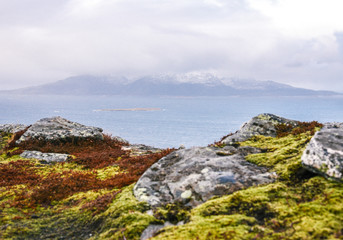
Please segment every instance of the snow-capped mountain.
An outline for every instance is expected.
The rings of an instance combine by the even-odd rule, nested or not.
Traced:
[[[242,79],[222,77],[209,73],[201,73],[194,72],[182,74],[159,74],[129,79],[125,77],[109,76],[75,76],[52,83],[38,86],[9,91],[5,93],[34,94],[80,95],[143,95],[154,96],[158,95],[169,96],[297,96],[320,95],[332,95],[337,93],[325,91],[317,91],[292,87],[292,86],[271,81],[260,81],[248,79]]]

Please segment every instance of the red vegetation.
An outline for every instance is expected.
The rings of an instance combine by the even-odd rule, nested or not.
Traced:
[[[164,156],[175,150],[167,149],[157,153],[151,153],[138,156],[130,156],[130,151],[126,151],[122,150],[123,143],[116,140],[108,136],[104,136],[104,141],[88,139],[76,142],[58,143],[43,142],[35,140],[30,141],[19,144],[20,151],[25,150],[35,150],[44,152],[65,153],[74,155],[77,159],[71,160],[78,164],[83,165],[86,170],[82,171],[71,170],[60,172],[52,172],[47,175],[38,175],[37,167],[30,160],[20,160],[0,165],[0,186],[7,187],[18,184],[24,184],[27,189],[16,193],[16,199],[10,204],[20,208],[26,206],[33,207],[39,204],[44,206],[48,206],[54,201],[61,200],[79,192],[85,192],[90,190],[111,189],[119,189],[129,185],[137,181],[142,174],[154,163]],[[114,165],[119,166],[122,172],[104,180],[97,178],[97,169]],[[104,195],[96,202],[92,203],[84,207],[90,209],[98,205],[102,202],[111,201],[116,195]],[[7,148],[7,154],[11,153],[9,148]]]
[[[33,140],[21,143],[19,146],[20,149],[40,151],[43,152],[63,153],[70,154],[76,156],[75,162],[83,165],[87,168],[91,169],[96,168],[103,168],[112,165],[118,158],[128,154],[128,152],[121,149],[125,144],[112,138],[108,135],[104,135],[104,140],[86,139],[75,141],[68,142],[64,143],[60,142],[46,142],[37,140]]]
[[[39,175],[37,175],[35,169],[31,168],[35,165],[32,162],[24,160],[19,160],[14,162],[10,162],[6,164],[0,164],[0,187],[5,187],[22,184],[32,184],[36,183],[39,178]]]
[[[297,135],[310,131],[313,136],[315,132],[315,128],[320,127],[318,128],[322,128],[323,126],[323,124],[316,122],[318,121],[313,121],[311,122],[298,122],[296,127],[295,125],[295,127],[289,124],[280,124],[276,125],[277,137],[282,137],[286,136],[290,134]]]
[[[69,171],[65,171],[61,173],[52,173],[47,176],[39,181],[36,186],[33,186],[32,192],[29,196],[31,204],[36,204],[49,205],[52,201],[57,200],[61,200],[75,193],[80,192],[97,189],[101,188],[100,187],[99,181],[93,173],[87,172]]]
[[[108,193],[99,197],[96,199],[88,203],[84,204],[81,208],[81,210],[89,210],[93,212],[93,215],[95,215],[106,210],[108,206],[115,198],[121,191],[120,189],[119,191]]]
[[[137,181],[142,174],[153,164],[163,157],[174,151],[174,149],[166,149],[161,152],[138,156],[133,157],[125,156],[117,161],[115,162],[121,169],[126,171],[124,173],[120,173],[109,179],[104,180],[104,185],[105,183],[106,188],[121,188],[125,186],[129,185]]]
[[[207,145],[210,147],[222,147],[226,145],[221,142],[228,137],[233,135],[233,133],[230,133],[224,136],[218,141],[217,141],[212,144]]]

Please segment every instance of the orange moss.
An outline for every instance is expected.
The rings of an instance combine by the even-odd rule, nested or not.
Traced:
[[[16,161],[10,162],[6,164],[0,164],[0,187],[7,187],[15,185],[24,184],[34,184],[38,181],[39,177],[40,176],[36,174],[36,170],[32,168],[35,164],[31,162],[26,160],[20,160]]]
[[[25,189],[16,193],[16,198],[9,204],[18,208],[29,207],[33,207],[38,205],[49,206],[52,202],[61,200],[79,192],[85,192],[90,190],[111,189],[119,189],[129,185],[137,181],[142,174],[154,163],[164,156],[175,150],[173,149],[167,149],[157,153],[153,153],[137,156],[130,156],[130,151],[121,150],[124,143],[105,135],[103,141],[91,139],[78,140],[73,142],[45,142],[33,140],[19,144],[19,150],[13,151],[17,153],[24,150],[35,150],[43,152],[65,153],[74,155],[76,158],[71,160],[83,166],[85,170],[81,171],[72,170],[68,170],[60,172],[51,172],[47,175],[37,175],[37,167],[30,160],[21,160],[0,165],[0,186],[10,186],[20,184],[24,185]],[[102,180],[97,177],[97,170],[109,166],[118,165],[122,172],[112,177]],[[110,196],[105,196],[98,201],[109,201]],[[10,148],[7,148],[7,155],[13,154]]]
[[[87,168],[91,169],[98,168],[103,168],[111,165],[120,157],[127,155],[129,153],[126,151],[122,151],[122,146],[127,145],[115,139],[108,135],[104,135],[104,140],[90,139],[78,139],[74,141],[66,142],[49,142],[36,140],[32,140],[24,142],[18,145],[19,149],[28,150],[32,150],[44,152],[62,153],[69,154],[76,156],[75,162],[83,165]]]
[[[302,133],[304,133],[310,131],[312,135],[315,133],[315,129],[318,128],[322,128],[323,126],[323,124],[316,122],[318,121],[313,121],[311,122],[297,122],[297,126],[295,127],[289,124],[279,124],[275,126],[277,132],[277,136],[278,138],[287,136],[288,134],[299,135]]]

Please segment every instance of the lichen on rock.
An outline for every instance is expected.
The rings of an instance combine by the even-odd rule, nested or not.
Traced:
[[[23,124],[0,124],[0,133],[3,134],[15,134],[13,133],[21,131],[27,128],[27,126]]]
[[[187,205],[195,206],[204,202],[214,196],[219,196],[232,193],[243,188],[255,185],[270,183],[275,180],[275,174],[268,172],[266,168],[257,166],[246,161],[244,157],[249,151],[246,147],[238,148],[234,150],[232,155],[222,156],[216,152],[222,150],[215,147],[198,148],[184,149],[174,152],[160,160],[152,166],[144,173],[135,186],[134,191],[135,196],[141,201],[146,201],[153,206],[160,206],[168,203],[181,202]]]
[[[48,163],[65,162],[72,159],[72,156],[68,154],[50,153],[43,153],[39,151],[25,151],[19,155],[21,156],[19,157],[30,159],[35,159],[39,160],[44,163]]]
[[[28,129],[20,138],[17,142],[17,144],[30,140],[49,141],[51,142],[56,141],[61,141],[63,142],[76,140],[81,139],[103,139],[102,129],[100,128],[87,126],[74,122],[68,120],[60,117],[53,117],[51,118],[44,118],[38,121],[28,128]]]
[[[302,163],[304,167],[310,170],[329,178],[335,179],[339,181],[343,181],[343,123],[327,123],[321,130],[316,133],[307,146],[302,157]]]
[[[257,116],[242,125],[242,126],[237,132],[225,138],[221,142],[222,144],[229,145],[235,144],[235,143],[244,141],[254,136],[262,135],[267,136],[276,137],[277,131],[276,126],[280,124],[286,124],[292,126],[296,126],[298,122],[294,120],[284,118],[271,114],[265,113]]]

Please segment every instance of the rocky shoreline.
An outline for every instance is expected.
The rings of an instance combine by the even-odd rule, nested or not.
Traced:
[[[130,145],[125,139],[103,135],[101,128],[85,126],[59,117],[41,119],[32,125],[8,124],[0,125],[1,143],[0,172],[0,239],[7,239],[151,239],[328,239],[341,239],[343,235],[343,123],[301,122],[284,118],[271,114],[260,114],[246,123],[237,131],[208,146],[185,149],[159,149],[143,145]]]

